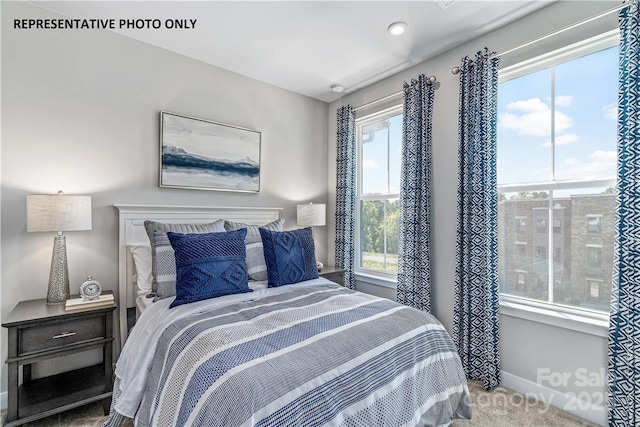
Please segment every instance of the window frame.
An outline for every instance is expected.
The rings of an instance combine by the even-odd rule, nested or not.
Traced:
[[[356,199],[355,226],[355,253],[354,274],[357,280],[361,280],[378,285],[395,289],[397,286],[397,274],[363,268],[360,263],[362,258],[361,247],[361,203],[365,201],[374,201],[378,200],[391,201],[400,197],[400,193],[394,193],[370,195],[362,195],[363,181],[363,148],[361,143],[362,137],[362,128],[368,124],[382,119],[404,114],[402,100],[398,103],[355,119],[356,137]],[[387,162],[387,174],[390,167],[389,162]]]
[[[501,313],[505,315],[529,320],[604,337],[608,336],[609,313],[590,309],[563,305],[556,302],[540,301],[503,293],[500,290],[500,299]],[[619,30],[612,30],[602,34],[518,63],[500,70],[498,80],[499,84],[552,66],[557,65],[619,45]],[[617,187],[617,180],[615,174],[610,177],[591,179],[555,180],[552,167],[552,180],[543,182],[497,184],[497,193],[513,193],[537,191],[549,191],[549,204],[547,224],[553,224],[554,217],[554,190]],[[552,150],[552,166],[555,162],[555,150]],[[550,285],[550,299],[553,300],[553,286]],[[535,217],[533,223],[534,232],[538,231]],[[552,227],[547,227],[549,236],[553,236]],[[552,130],[554,117],[552,113]],[[552,132],[551,139],[556,136]]]

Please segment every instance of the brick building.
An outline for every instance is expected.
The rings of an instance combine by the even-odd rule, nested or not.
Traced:
[[[499,276],[501,291],[508,294],[546,301],[550,299],[549,281],[553,280],[552,299],[555,303],[607,311],[609,306],[613,264],[613,250],[615,219],[614,214],[615,196],[611,194],[589,194],[553,199],[551,207],[549,198],[515,198],[499,201],[498,207],[499,235]]]

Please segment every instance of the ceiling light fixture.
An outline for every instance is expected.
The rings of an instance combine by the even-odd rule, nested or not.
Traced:
[[[335,85],[331,85],[331,90],[336,93],[341,93],[344,91],[344,87],[343,86],[338,84],[333,84]]]
[[[393,23],[389,25],[388,30],[390,34],[395,35],[400,35],[404,33],[407,27],[407,23],[405,22],[399,21]]]

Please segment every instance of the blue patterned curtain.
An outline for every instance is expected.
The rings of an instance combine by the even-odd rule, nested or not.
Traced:
[[[608,385],[609,393],[608,426],[613,427],[640,426],[640,329],[640,59],[640,8],[635,0],[628,8],[621,10],[619,15],[620,35],[618,122],[618,189],[616,199],[616,226],[609,334],[608,365]]]
[[[429,245],[430,229],[432,133],[432,119],[434,88],[425,75],[420,75],[417,80],[412,80],[411,84],[404,83],[404,102],[402,148],[401,183],[400,195],[399,256],[397,294],[397,301],[421,310],[430,311],[431,288],[430,273],[430,250]]]
[[[336,223],[335,246],[335,266],[346,270],[344,277],[344,285],[351,289],[355,289],[355,282],[353,274],[354,260],[356,193],[355,185],[356,165],[355,119],[353,109],[349,104],[337,109],[337,158],[336,165],[337,173],[336,196],[336,210],[335,217]]]
[[[471,379],[482,380],[487,390],[500,384],[499,327],[499,289],[497,275],[497,180],[496,176],[497,108],[497,83],[499,59],[491,56],[492,52],[485,48],[473,60],[468,57],[463,58],[460,71],[457,222],[455,299],[453,336],[467,376]]]

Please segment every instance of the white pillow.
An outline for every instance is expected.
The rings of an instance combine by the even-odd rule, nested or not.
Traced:
[[[139,296],[148,294],[152,292],[152,262],[151,249],[150,245],[144,245],[127,245],[133,257],[137,277],[136,281],[137,289],[136,294]]]

